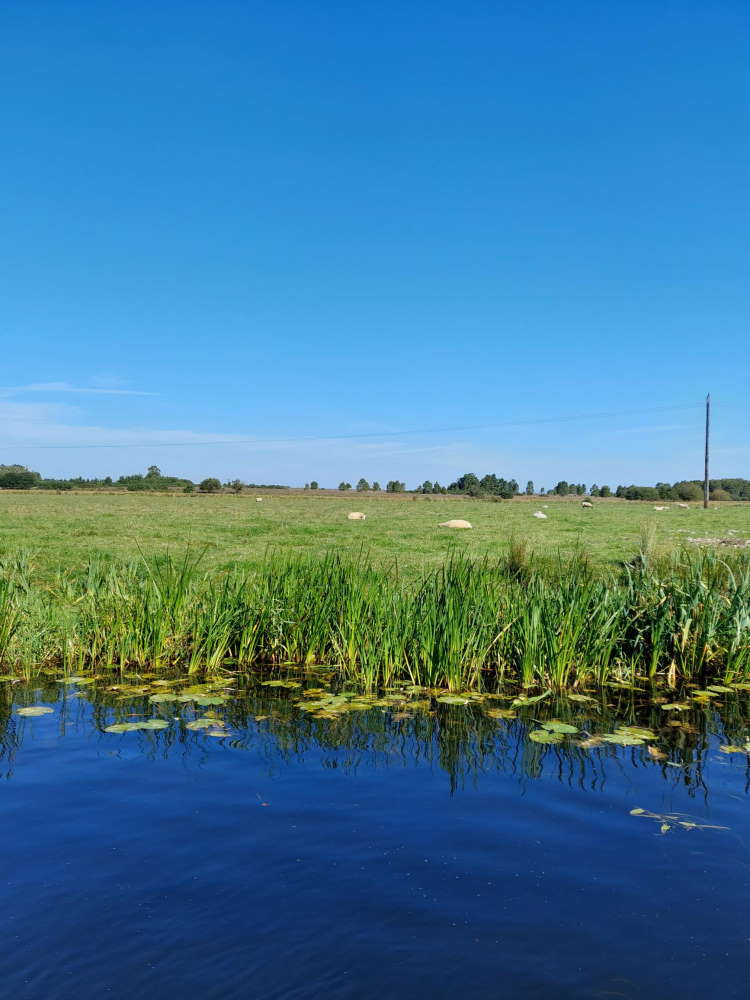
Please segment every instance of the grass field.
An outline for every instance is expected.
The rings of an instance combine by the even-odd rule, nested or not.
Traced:
[[[593,510],[583,509],[579,500],[516,500],[497,503],[453,497],[337,495],[265,494],[262,503],[256,503],[254,495],[113,494],[0,491],[0,551],[29,550],[35,571],[43,576],[85,564],[92,556],[106,555],[121,558],[184,551],[186,545],[207,548],[205,567],[257,566],[271,548],[317,554],[336,549],[359,550],[363,545],[375,562],[398,561],[403,568],[424,568],[441,563],[452,548],[473,556],[498,556],[505,553],[509,539],[525,540],[535,553],[552,555],[581,549],[602,565],[630,557],[638,550],[643,531],[651,532],[659,549],[683,545],[688,537],[750,538],[750,503],[716,503],[706,512],[698,504],[684,510],[671,503],[667,511],[654,511],[654,504],[615,500],[595,501]],[[474,527],[469,531],[441,529],[438,522],[453,518],[468,519]],[[346,513],[355,509],[368,515],[365,522],[347,522]],[[545,510],[547,521],[532,518],[535,510]]]
[[[266,494],[261,504],[252,496],[219,496],[14,493],[0,494],[0,663],[32,671],[49,664],[77,672],[91,668],[222,669],[224,664],[330,664],[369,690],[399,681],[460,691],[512,676],[526,685],[566,686],[614,679],[715,677],[726,683],[750,680],[750,560],[748,550],[690,544],[688,537],[745,540],[750,534],[750,505],[722,504],[707,510],[606,500],[584,510],[579,500],[493,502],[447,498]],[[475,525],[469,532],[439,528],[440,520],[465,518]],[[367,513],[366,522],[351,522],[345,517],[354,508]],[[546,521],[532,517],[537,508],[546,510]]]

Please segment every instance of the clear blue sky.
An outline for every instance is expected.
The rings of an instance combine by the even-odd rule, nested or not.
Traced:
[[[48,475],[120,475],[157,463],[168,473],[296,484],[366,478],[447,481],[466,471],[492,472],[549,486],[561,478],[612,484],[700,476],[703,398],[710,388],[716,399],[714,473],[749,476],[750,253],[750,6],[746,0],[579,2],[398,0],[253,2],[6,0],[0,13],[0,205],[2,253],[0,272],[0,462],[24,462]]]

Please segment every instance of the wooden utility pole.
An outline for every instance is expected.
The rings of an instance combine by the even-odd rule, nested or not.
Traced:
[[[705,453],[704,476],[704,509],[709,508],[709,446],[710,424],[710,392],[706,398],[706,414],[705,437]]]

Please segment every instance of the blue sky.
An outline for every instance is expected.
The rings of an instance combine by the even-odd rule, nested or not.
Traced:
[[[613,484],[700,476],[703,397],[715,395],[714,474],[750,476],[748,425],[750,168],[749,5],[739,2],[441,2],[110,2],[5,1],[0,16],[1,133],[0,462],[24,462],[48,475],[118,475],[158,463],[166,473],[300,484],[360,478],[449,481],[465,471],[492,472],[549,487],[561,478]]]

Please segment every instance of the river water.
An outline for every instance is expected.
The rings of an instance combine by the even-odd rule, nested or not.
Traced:
[[[153,679],[0,682],[0,838],[3,996],[20,998],[197,996],[207,998],[407,997],[640,998],[746,997],[750,994],[749,712],[747,691],[668,694],[611,688],[587,693],[588,702],[555,697],[514,707],[512,691],[500,698],[440,702],[432,691],[393,691],[378,699],[331,693],[331,677],[286,679],[287,688],[238,677],[216,685],[153,685]],[[160,728],[130,730],[149,718]]]

